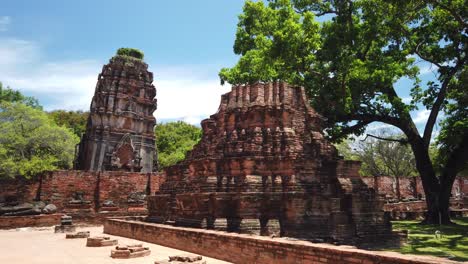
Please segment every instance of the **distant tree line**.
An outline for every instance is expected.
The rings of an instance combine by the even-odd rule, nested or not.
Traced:
[[[37,99],[23,95],[21,92],[5,87],[0,82],[0,178],[9,178],[20,177],[31,178],[45,171],[60,169],[68,169],[72,167],[74,155],[74,148],[79,140],[78,136],[70,129],[66,126],[60,126],[43,111]]]

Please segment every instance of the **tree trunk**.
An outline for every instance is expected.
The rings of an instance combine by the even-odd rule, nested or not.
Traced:
[[[398,176],[395,177],[396,183],[396,193],[397,201],[400,202],[401,200],[400,182],[400,177]]]
[[[446,191],[444,187],[440,192],[427,195],[426,193],[426,203],[428,209],[425,218],[423,222],[425,224],[436,224],[441,225],[452,224],[450,217],[449,205],[450,195],[450,191]]]
[[[423,223],[428,224],[450,224],[449,205],[449,201],[452,184],[445,182],[441,183],[435,174],[429,155],[428,151],[420,137],[410,140],[410,143],[414,153],[416,161],[416,166],[420,176],[426,199],[427,211]]]

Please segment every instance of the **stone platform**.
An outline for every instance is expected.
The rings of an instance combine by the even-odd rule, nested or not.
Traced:
[[[336,246],[328,244],[317,243],[287,238],[271,238],[263,236],[258,236],[192,228],[187,228],[128,220],[108,219],[104,226],[104,233],[125,237],[169,247],[223,260],[234,263],[256,263],[260,264],[281,263],[287,264],[306,263],[355,263],[378,264],[438,264],[442,263],[451,264],[456,264],[457,262],[435,257],[408,255],[393,252],[373,251],[364,250],[349,246]]]
[[[114,258],[125,259],[142,257],[149,256],[151,252],[149,248],[147,247],[143,247],[143,245],[141,244],[136,244],[132,245],[116,246],[115,250],[111,250],[111,257]]]

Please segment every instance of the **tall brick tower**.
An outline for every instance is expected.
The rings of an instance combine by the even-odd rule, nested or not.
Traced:
[[[152,113],[157,109],[156,90],[153,84],[153,73],[148,71],[148,66],[143,60],[143,54],[136,49],[118,49],[117,55],[110,59],[109,63],[103,66],[102,71],[99,75],[94,95],[92,99],[86,131],[77,147],[75,162],[75,169],[98,171],[110,170],[148,172],[157,171],[154,127],[156,120]]]

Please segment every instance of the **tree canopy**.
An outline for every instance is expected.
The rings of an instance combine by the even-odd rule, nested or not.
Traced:
[[[336,142],[352,134],[361,135],[372,122],[381,122],[398,128],[405,136],[404,142],[409,144],[415,156],[417,169],[423,182],[428,208],[427,222],[449,222],[448,203],[452,184],[457,173],[467,166],[468,152],[468,123],[466,78],[468,69],[466,65],[468,5],[462,0],[417,0],[411,1],[389,0],[345,0],[341,1],[321,0],[271,0],[266,4],[262,1],[247,1],[239,19],[233,51],[241,56],[233,68],[225,68],[220,71],[221,82],[236,84],[251,82],[285,81],[305,87],[316,110],[327,118],[326,129],[327,135]],[[445,160],[438,178],[429,155],[429,146],[439,117],[443,117],[438,143]],[[436,79],[426,83],[421,82],[417,61],[429,62],[436,70]],[[421,135],[411,116],[411,111],[422,108],[429,110],[429,117]],[[411,95],[411,101],[407,103],[397,94],[396,82],[404,78],[412,80],[412,85],[404,87]],[[322,17],[323,22],[317,22],[315,17]]]
[[[53,119],[58,126],[64,126],[72,130],[77,137],[81,138],[82,134],[86,131],[86,127],[87,121],[89,114],[89,112],[79,111],[53,110],[55,111],[48,112],[49,117]]]
[[[156,125],[155,131],[158,154],[158,160],[160,168],[164,168],[175,164],[185,158],[186,153],[192,149],[193,147],[201,138],[202,133],[200,128],[181,121],[176,122],[172,122]]]
[[[3,102],[17,102],[22,103],[31,107],[38,109],[42,109],[42,108],[39,104],[38,100],[36,98],[23,95],[20,91],[16,90],[11,89],[13,88],[7,87],[3,87],[3,85],[0,81],[0,103]]]
[[[19,176],[30,178],[42,172],[58,169],[71,169],[74,156],[74,147],[78,142],[78,138],[69,129],[56,125],[43,111],[18,103],[0,102],[0,177],[15,177]]]

